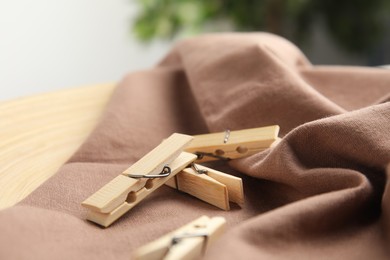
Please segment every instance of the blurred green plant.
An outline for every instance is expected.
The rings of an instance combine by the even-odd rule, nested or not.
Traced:
[[[157,38],[164,39],[170,39],[181,33],[188,34],[195,34],[205,31],[219,31],[219,24],[229,24],[235,31],[266,31],[284,36],[299,45],[303,45],[313,31],[313,26],[319,17],[323,21],[330,34],[340,46],[352,52],[362,52],[369,51],[372,46],[380,40],[383,35],[385,24],[389,16],[390,5],[388,0],[340,0],[255,0],[137,0],[140,10],[139,15],[136,19],[132,29],[140,40],[147,42]]]

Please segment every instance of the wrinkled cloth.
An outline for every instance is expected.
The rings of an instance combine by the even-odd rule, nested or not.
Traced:
[[[0,259],[128,259],[136,248],[203,215],[226,217],[228,229],[221,238],[207,249],[205,259],[390,259],[390,211],[390,101],[390,71],[378,68],[313,66],[294,45],[280,37],[265,33],[205,35],[179,42],[157,66],[148,70],[128,74],[118,85],[98,125],[83,145],[57,173],[17,206],[0,211]],[[246,199],[243,208],[233,204],[231,211],[222,211],[193,197],[165,186],[161,187],[110,227],[105,229],[85,220],[86,210],[79,204],[174,132],[193,134],[276,125],[280,125],[282,141],[274,147],[249,157],[225,162],[210,163],[212,167],[243,178]]]

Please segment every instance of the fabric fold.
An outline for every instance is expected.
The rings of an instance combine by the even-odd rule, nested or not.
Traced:
[[[0,259],[38,258],[43,259],[128,259],[136,248],[202,215],[221,216],[227,218],[228,230],[219,241],[208,249],[205,259],[389,259],[389,221],[390,105],[387,101],[390,93],[390,72],[383,69],[312,65],[297,47],[280,37],[265,33],[232,33],[201,36],[178,43],[155,68],[128,74],[118,85],[98,125],[83,145],[57,173],[17,206],[0,211]],[[233,130],[279,124],[283,140],[275,147],[249,157],[228,162],[214,162],[212,167],[243,178],[246,200],[242,208],[232,204],[232,210],[226,212],[167,187],[161,187],[110,227],[103,229],[85,220],[85,211],[79,203],[140,158],[173,132],[198,134],[229,129]]]

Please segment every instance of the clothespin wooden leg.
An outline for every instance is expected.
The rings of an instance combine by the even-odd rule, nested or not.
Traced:
[[[230,208],[229,201],[236,203],[241,206],[244,204],[244,196],[242,179],[207,167],[195,164],[195,168],[199,171],[205,172],[204,174],[200,174],[192,168],[186,168],[173,179],[169,180],[166,185],[179,190],[224,210],[229,210]]]

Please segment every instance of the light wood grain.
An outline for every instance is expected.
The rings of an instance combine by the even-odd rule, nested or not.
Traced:
[[[203,253],[203,249],[206,248],[217,240],[222,234],[224,232],[226,221],[223,217],[216,217],[210,218],[206,216],[203,216],[174,231],[169,233],[162,237],[136,250],[133,256],[133,259],[140,260],[159,260],[163,259],[167,260],[188,259],[200,259]],[[182,235],[188,235],[190,234],[207,234],[207,240],[203,237],[195,237],[184,239],[172,246],[172,239]]]
[[[103,213],[108,213],[110,212],[122,204],[126,199],[130,192],[136,192],[145,186],[147,179],[143,178],[136,179],[130,178],[132,174],[144,174],[146,175],[159,173],[165,165],[170,163],[177,158],[184,148],[186,146],[192,141],[193,137],[188,135],[174,133],[160,144],[126,170],[120,175],[115,178],[105,185],[99,190],[93,194],[82,203],[83,206],[89,209]]]
[[[106,104],[109,99],[114,88],[115,84],[102,84],[92,86],[70,89],[23,98],[0,103],[0,209],[12,206],[24,198],[54,174],[58,169],[78,148],[96,125]],[[220,133],[217,139],[220,143],[223,138]]]
[[[102,84],[92,86],[70,89],[7,101],[0,104],[0,209],[12,206],[24,198],[55,173],[58,169],[77,149],[96,125],[108,100],[116,84]]]
[[[242,179],[204,166],[196,164],[196,168],[207,171],[207,174],[199,174],[191,168],[187,168],[177,175],[175,180],[173,179],[169,180],[166,185],[179,190],[217,207],[224,210],[229,210],[230,208],[229,201],[236,203],[241,206],[244,204],[244,195]]]
[[[187,152],[195,153],[199,152],[203,153],[207,153],[231,159],[235,159],[245,157],[264,150],[270,148],[274,142],[278,140],[279,126],[275,125],[271,126],[248,129],[234,131],[230,131],[228,139],[225,142],[226,133],[224,132],[199,135],[195,135],[192,144],[186,148]],[[197,162],[204,162],[218,159],[216,158],[205,156],[197,160]]]
[[[241,178],[210,168],[200,165],[196,164],[196,167],[201,170],[206,170],[207,172],[207,176],[208,176],[216,181],[225,185],[226,185],[228,191],[228,195],[229,201],[233,202],[241,206],[244,204],[244,192],[242,180]]]
[[[173,177],[196,159],[195,155],[190,153],[182,152],[170,165],[171,170],[171,174],[167,177],[161,178],[150,179],[149,185],[142,188],[134,192],[127,194],[127,199],[123,201],[124,202],[109,213],[102,213],[97,211],[91,210],[88,211],[87,219],[96,223],[104,227],[108,227],[110,225],[127,212],[139,203],[146,197]],[[121,174],[121,179],[125,178],[130,179],[130,178]],[[105,194],[104,193],[103,197],[110,196]]]
[[[230,210],[228,191],[227,187],[223,184],[204,174],[197,174],[194,170],[190,168],[185,168],[181,173],[176,176],[177,180],[170,180],[166,185],[191,195],[199,199],[217,207],[224,210]]]

